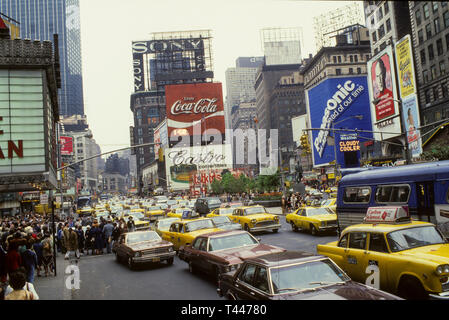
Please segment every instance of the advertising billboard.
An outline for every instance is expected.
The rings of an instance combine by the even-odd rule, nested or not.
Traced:
[[[66,136],[62,136],[60,137],[61,155],[73,155],[73,138],[71,137]]]
[[[291,119],[292,123],[292,128],[293,140],[296,144],[296,146],[300,146],[300,139],[303,134],[304,133],[308,134],[308,132],[302,130],[309,128],[307,121],[308,121],[308,116],[306,115],[302,115],[300,116],[294,117]]]
[[[392,48],[389,46],[380,52],[367,63],[368,71],[368,83],[370,98],[369,104],[372,110],[373,128],[377,133],[373,134],[376,140],[384,140],[401,135],[401,125],[399,117],[398,98],[396,92],[396,78]]]
[[[222,144],[218,145],[215,145],[177,148],[169,148],[165,150],[166,177],[167,177],[169,188],[175,190],[188,190],[190,186],[192,178],[199,174],[216,174],[222,170],[232,168],[232,150],[230,144]],[[206,184],[214,180],[212,179],[207,179]]]
[[[196,83],[194,84],[168,85],[165,87],[166,97],[166,110],[168,137],[188,136],[203,135],[206,130],[212,133],[215,132],[224,136],[225,132],[225,123],[224,108],[222,90],[222,83]]]
[[[420,118],[418,104],[414,65],[410,35],[406,35],[395,44],[396,64],[398,72],[399,86],[399,90],[402,103],[402,107],[401,111],[406,132],[407,132],[407,140],[410,152],[412,157],[419,157],[422,152],[422,141],[419,128],[420,126]]]
[[[364,142],[372,139],[372,133],[368,132],[354,132],[353,129],[372,131],[372,126],[371,115],[369,106],[369,96],[367,86],[367,80],[366,76],[355,76],[349,77],[331,78],[323,81],[311,89],[306,90],[306,96],[310,127],[312,128],[312,156],[314,166],[321,166],[328,165],[336,159],[342,168],[357,166],[360,158],[359,146]],[[336,139],[331,139],[334,135],[329,129],[348,129],[352,131],[339,131],[335,133]]]

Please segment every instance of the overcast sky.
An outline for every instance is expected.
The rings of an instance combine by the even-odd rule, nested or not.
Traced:
[[[130,96],[133,92],[133,76],[131,42],[139,40],[150,40],[150,33],[212,29],[212,45],[214,76],[214,81],[223,83],[223,98],[226,96],[225,72],[227,68],[234,67],[236,58],[243,56],[262,56],[260,30],[264,28],[281,27],[302,27],[304,36],[303,57],[315,52],[315,44],[313,30],[313,17],[339,7],[349,5],[349,1],[300,1],[258,0],[102,0],[80,0],[81,34],[84,98],[85,113],[96,141],[104,152],[129,146],[129,126],[133,124],[133,117],[130,108]]]

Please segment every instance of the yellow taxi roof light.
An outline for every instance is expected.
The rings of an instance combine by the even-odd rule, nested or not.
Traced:
[[[411,219],[409,213],[408,206],[381,206],[379,207],[372,207],[368,208],[367,213],[364,219],[364,223],[377,223],[392,224],[407,221],[408,223]]]

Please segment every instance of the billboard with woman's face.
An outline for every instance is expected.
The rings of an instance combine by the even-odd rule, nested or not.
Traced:
[[[376,121],[379,121],[395,115],[395,111],[392,81],[392,74],[390,60],[392,55],[388,52],[385,52],[372,63],[370,69],[370,76],[373,92],[373,100],[376,100],[375,109]]]

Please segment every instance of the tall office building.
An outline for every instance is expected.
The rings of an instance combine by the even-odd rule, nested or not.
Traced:
[[[265,65],[275,65],[296,64],[301,62],[301,49],[303,38],[302,33],[302,29],[298,27],[299,28],[267,28],[260,30],[261,34],[262,46],[265,58]]]
[[[324,13],[313,18],[313,25],[315,37],[316,48],[317,52],[323,47],[334,47],[336,44],[336,35],[339,30],[348,26],[356,24],[365,25],[365,18],[363,12],[363,4],[359,2],[354,2],[344,6]]]
[[[81,51],[80,28],[80,11],[79,0],[0,0],[0,12],[16,20],[20,23],[20,36],[22,39],[41,40],[53,40],[53,34],[59,34],[59,49],[61,76],[61,88],[58,93],[59,97],[60,115],[84,115],[82,77]]]

